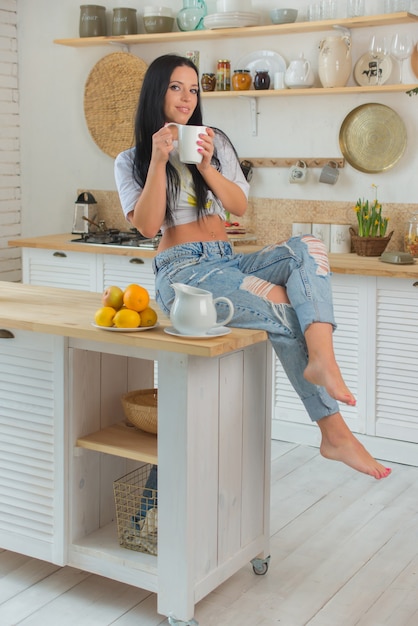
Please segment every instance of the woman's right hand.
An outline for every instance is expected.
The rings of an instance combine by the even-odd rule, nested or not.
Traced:
[[[152,135],[152,157],[159,161],[166,162],[168,161],[169,155],[173,148],[173,139],[171,131],[167,127],[163,127]]]

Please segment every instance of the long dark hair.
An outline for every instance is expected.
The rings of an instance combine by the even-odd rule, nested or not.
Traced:
[[[166,93],[168,89],[172,74],[176,67],[187,66],[195,70],[198,83],[198,71],[195,65],[190,59],[174,54],[169,54],[158,57],[150,64],[144,77],[135,119],[135,150],[133,174],[136,181],[142,188],[146,180],[150,163],[152,150],[152,135],[164,126],[165,122],[164,107]],[[166,220],[169,225],[173,223],[172,211],[178,196],[180,185],[179,173],[168,160],[166,167],[167,177],[167,189]],[[203,178],[200,174],[195,165],[187,165],[192,177],[195,191],[199,218],[203,213],[207,200],[208,188]],[[198,92],[196,108],[188,122],[189,125],[203,125],[200,92]],[[220,170],[220,164],[215,152],[212,162],[215,167]]]

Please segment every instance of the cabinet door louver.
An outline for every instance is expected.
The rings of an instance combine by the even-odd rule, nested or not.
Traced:
[[[393,287],[393,280],[390,289],[382,288],[378,289],[377,304],[376,370],[376,424],[377,434],[388,437],[409,441],[418,442],[418,388],[416,380],[418,345],[418,292],[414,291],[408,281],[404,291]],[[402,286],[401,280],[398,286]]]
[[[61,513],[58,520],[56,513],[57,482],[62,480],[62,457],[56,462],[54,451],[58,437],[62,437],[62,408],[58,414],[57,394],[62,394],[62,368],[57,367],[55,348],[63,341],[51,336],[14,331],[15,339],[0,339],[0,387],[2,402],[0,409],[0,546],[41,558],[47,558],[59,562],[61,558],[57,559],[56,542],[62,538],[62,526]]]

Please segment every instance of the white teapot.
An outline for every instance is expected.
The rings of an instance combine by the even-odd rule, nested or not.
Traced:
[[[288,88],[307,88],[312,86],[314,82],[314,74],[311,68],[310,62],[304,57],[303,53],[301,53],[298,59],[291,61],[285,73],[285,83]]]
[[[170,319],[175,330],[179,333],[185,335],[200,335],[204,336],[209,330],[226,324],[232,319],[234,312],[233,303],[228,298],[224,297],[213,298],[212,292],[180,283],[173,283],[172,286],[175,292],[175,298],[170,313]],[[230,310],[226,318],[221,321],[217,321],[217,314],[215,306],[216,302],[223,302],[227,304]]]

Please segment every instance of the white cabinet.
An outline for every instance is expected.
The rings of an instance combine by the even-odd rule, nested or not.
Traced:
[[[357,406],[344,408],[344,416],[352,432],[366,433],[366,392],[367,366],[364,356],[366,341],[369,331],[365,320],[367,320],[369,285],[370,280],[366,277],[343,275],[336,275],[332,276],[332,282],[336,322],[338,327],[334,334],[334,344],[336,356],[345,380],[357,399]],[[302,424],[311,427],[317,436],[317,429],[308,416],[302,403],[290,384],[278,359],[276,357],[275,374],[273,423],[272,431],[275,438],[282,439],[293,435],[295,431],[294,424]],[[372,284],[375,279],[371,277]]]
[[[98,284],[96,291],[100,292],[110,285],[118,285],[123,289],[131,283],[136,283],[145,287],[148,291],[152,299],[155,295],[154,276],[152,266],[152,258],[106,255],[101,255],[100,266],[100,275],[101,283]]]
[[[67,481],[65,476],[66,460],[63,454],[64,428],[64,375],[63,360],[65,338],[23,331],[2,329],[0,341],[0,486],[0,544],[3,548],[62,565],[64,564],[64,531],[66,520],[65,498]]]
[[[386,460],[418,465],[418,388],[416,382],[418,367],[418,281],[407,279],[335,274],[332,278],[336,322],[339,326],[334,334],[335,352],[344,377],[357,399],[357,407],[341,406],[342,413],[350,428],[367,446],[374,456]],[[302,404],[288,382],[280,364],[276,358],[275,367],[272,434],[273,438],[318,446],[320,436],[319,429],[310,422]]]
[[[50,286],[96,292],[102,292],[107,286],[117,285],[123,288],[132,283],[142,284],[149,292],[152,299],[155,295],[154,276],[152,266],[152,259],[145,257],[120,256],[108,254],[97,254],[67,251],[27,248],[23,248],[22,254],[23,264],[23,282],[36,285]]]
[[[376,380],[375,417],[376,426],[375,435],[418,443],[418,387],[417,382],[418,360],[418,282],[406,279],[377,278],[376,305]]]
[[[56,250],[23,248],[22,255],[23,282],[29,284],[76,289],[87,291],[96,291],[97,283],[97,261],[98,255],[86,253]]]

